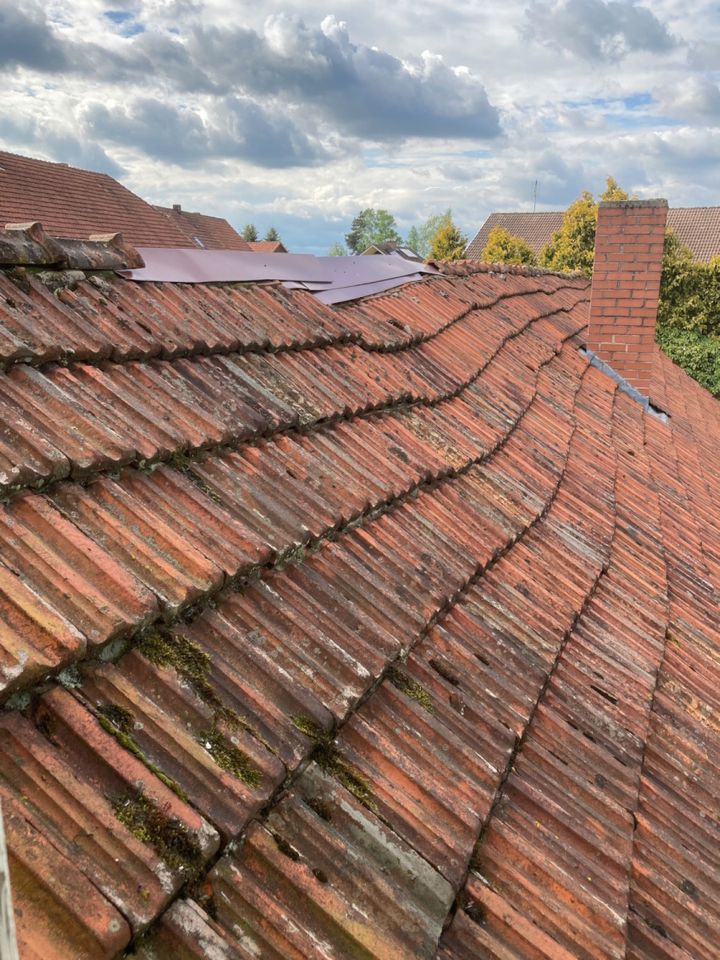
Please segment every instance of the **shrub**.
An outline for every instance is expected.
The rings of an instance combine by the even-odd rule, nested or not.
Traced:
[[[524,264],[536,265],[537,259],[532,249],[523,238],[512,234],[504,227],[497,225],[491,231],[488,238],[488,242],[482,253],[482,259],[487,263]]]

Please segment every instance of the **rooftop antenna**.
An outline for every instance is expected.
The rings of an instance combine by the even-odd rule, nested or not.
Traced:
[[[534,182],[533,199],[533,215],[536,211],[537,196],[538,186],[538,182],[537,178]]]

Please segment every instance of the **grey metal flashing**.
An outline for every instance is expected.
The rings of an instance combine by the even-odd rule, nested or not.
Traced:
[[[620,390],[642,406],[644,410],[667,424],[670,418],[670,414],[662,410],[654,404],[616,371],[606,362],[601,359],[595,352],[588,348],[582,346],[579,351],[587,357],[591,365],[609,376],[617,383]]]

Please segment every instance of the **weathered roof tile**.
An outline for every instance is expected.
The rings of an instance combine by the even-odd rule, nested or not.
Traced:
[[[718,923],[712,813],[717,779],[716,694],[720,526],[715,504],[720,423],[714,401],[658,353],[658,384],[671,420],[661,423],[583,356],[586,281],[515,269],[496,273],[467,263],[409,286],[333,310],[306,293],[261,285],[181,285],[0,275],[0,397],[8,416],[0,447],[6,504],[0,517],[2,638],[9,710],[0,721],[0,787],[11,821],[10,848],[23,951],[29,956],[114,956],[149,923],[148,937],[133,947],[143,959],[218,957],[434,956],[603,957],[710,957]],[[74,863],[62,891],[52,891],[65,859]],[[28,850],[33,830],[41,839],[36,860]],[[77,905],[89,883],[87,917]]]

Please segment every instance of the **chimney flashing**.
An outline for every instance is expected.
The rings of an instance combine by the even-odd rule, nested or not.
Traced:
[[[591,365],[611,377],[617,384],[619,390],[641,405],[646,412],[656,417],[663,423],[669,422],[671,415],[652,402],[648,397],[644,395],[626,379],[619,374],[610,364],[603,360],[589,348],[581,348],[580,353],[586,357]]]

